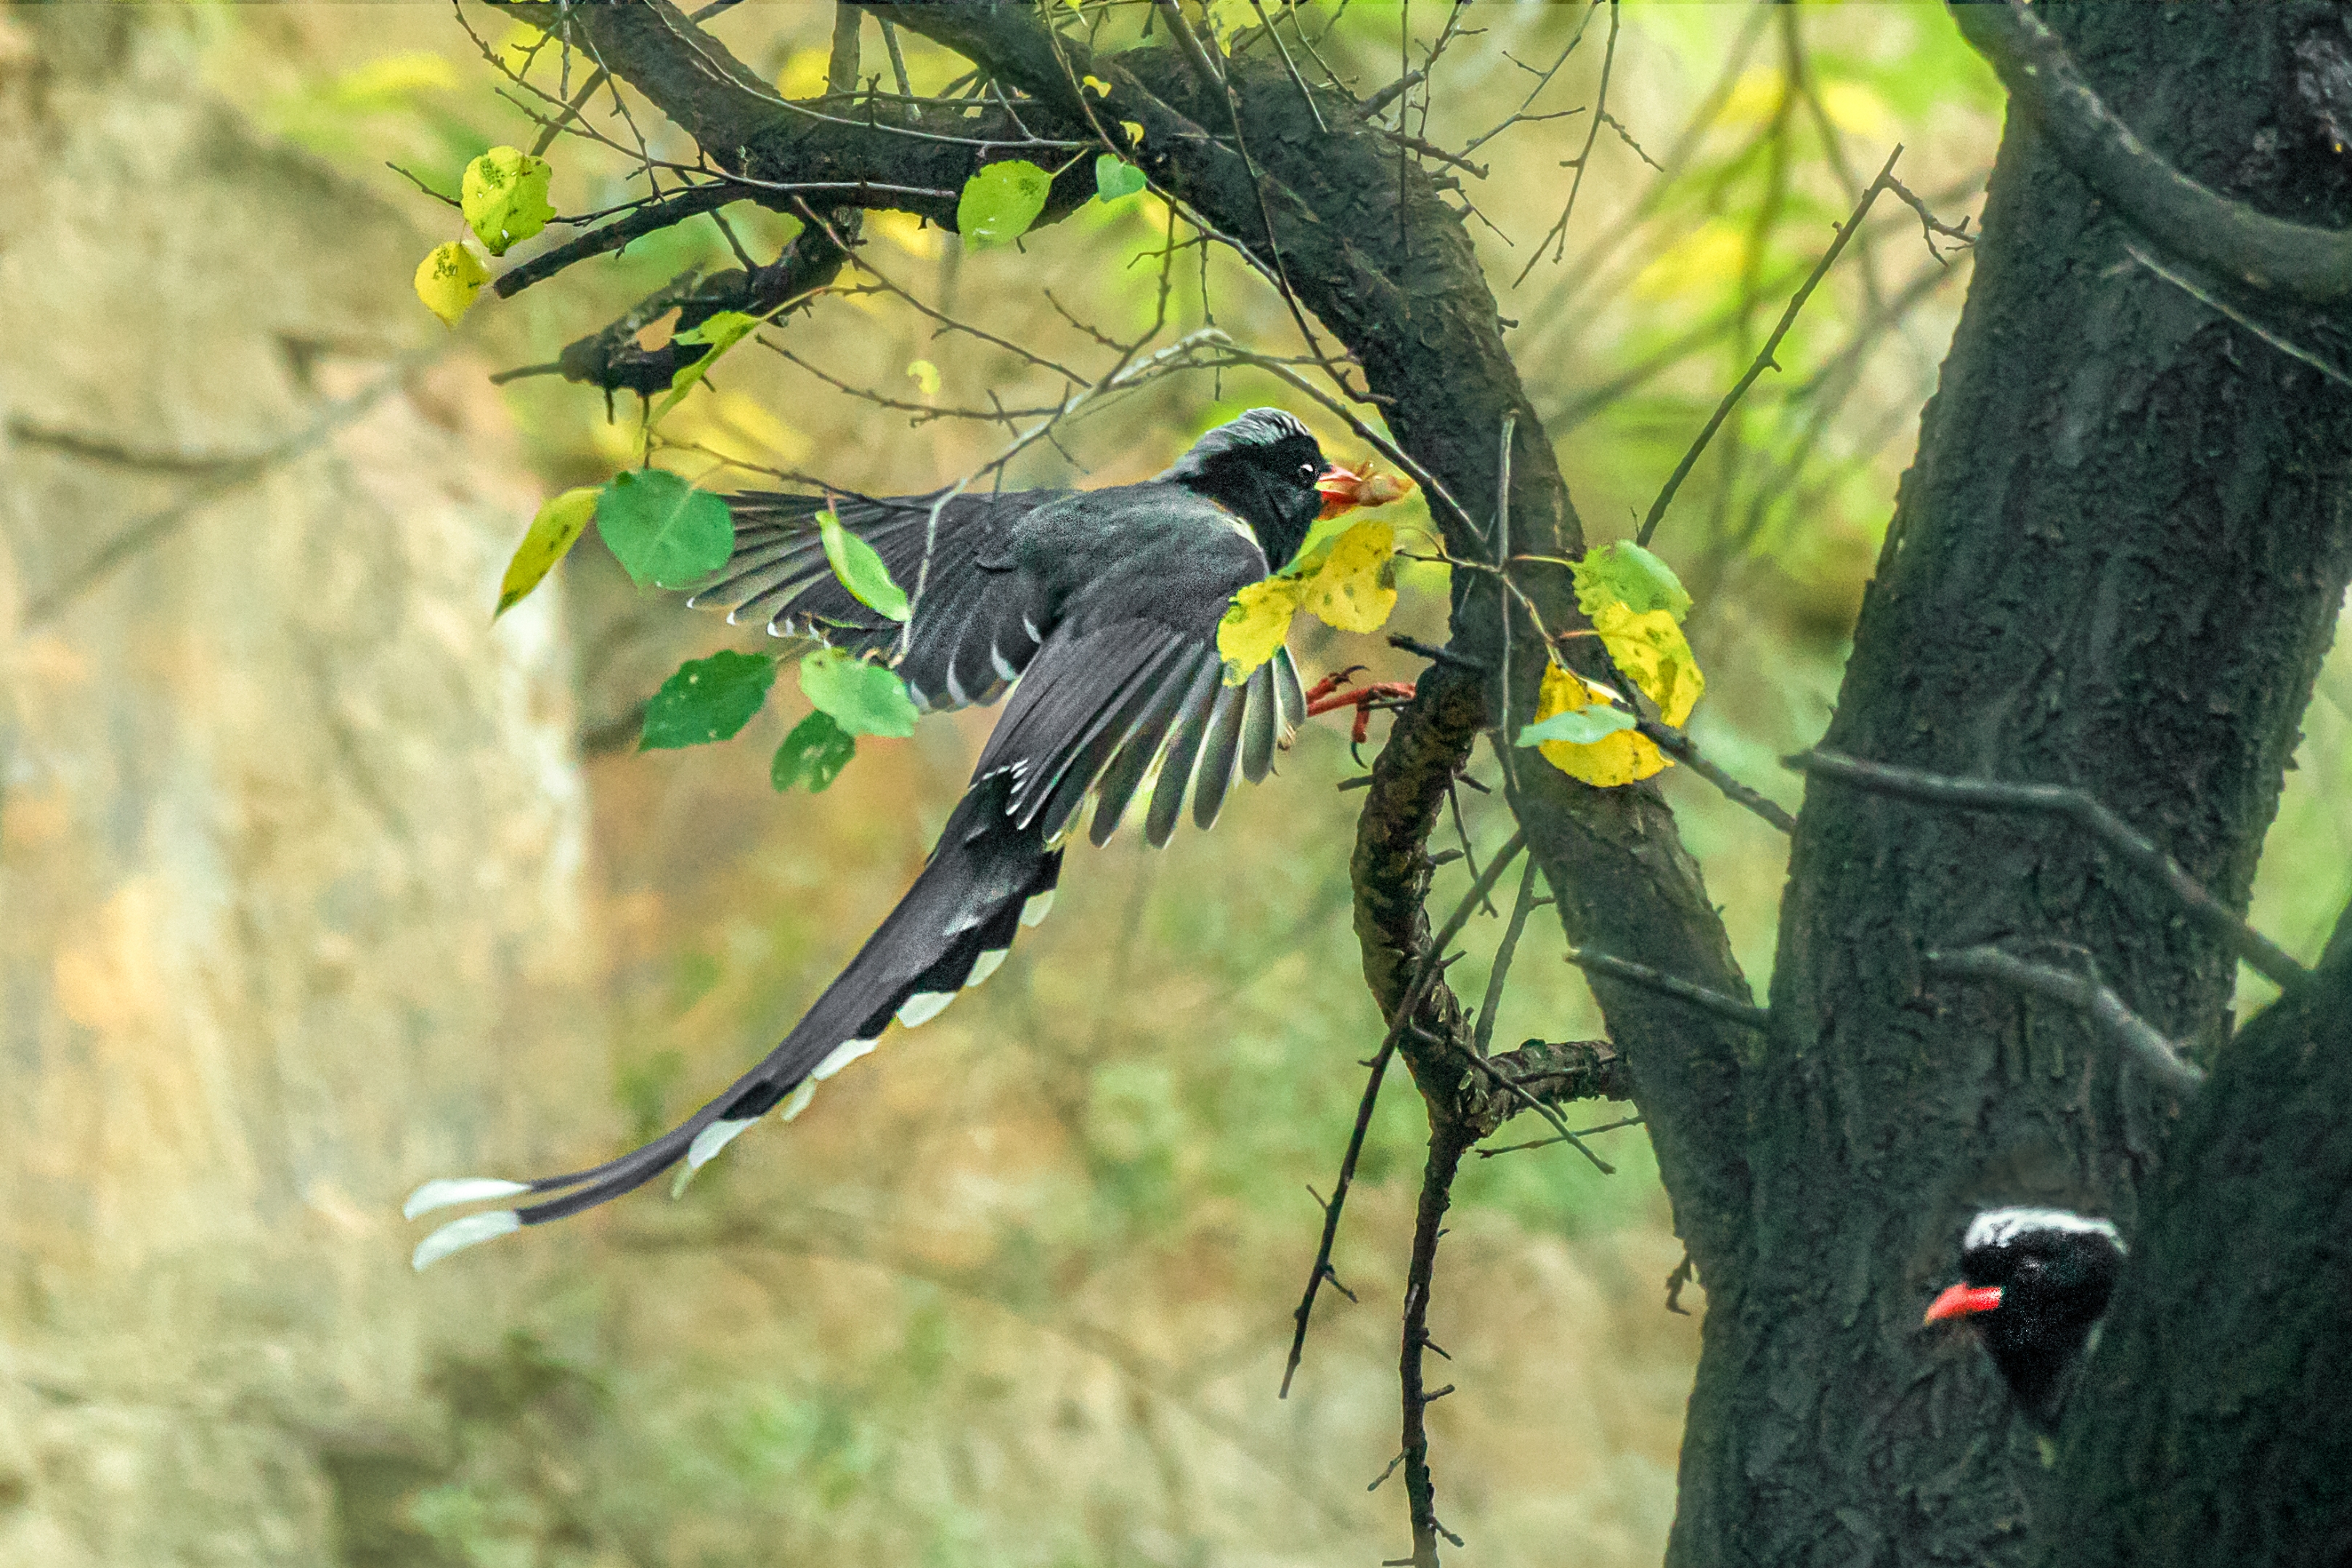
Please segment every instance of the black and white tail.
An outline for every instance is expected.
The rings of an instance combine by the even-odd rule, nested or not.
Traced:
[[[419,1186],[403,1207],[408,1218],[454,1205],[530,1196],[538,1201],[466,1216],[436,1228],[417,1246],[411,1260],[418,1270],[457,1249],[604,1203],[642,1185],[683,1160],[689,1175],[762,1115],[779,1107],[786,1122],[806,1108],[817,1084],[874,1049],[891,1020],[914,1028],[936,1016],[961,989],[982,983],[1002,964],[1019,927],[1040,921],[1050,906],[1063,858],[1035,822],[1023,826],[1006,810],[1014,780],[1001,774],[971,788],[952,815],[922,873],[874,935],[786,1038],[753,1068],[678,1126],[626,1155],[585,1170],[524,1182],[482,1177],[435,1180]]]

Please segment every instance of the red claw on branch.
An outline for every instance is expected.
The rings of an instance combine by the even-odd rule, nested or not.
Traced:
[[[1369,717],[1375,706],[1389,706],[1412,699],[1416,689],[1412,683],[1377,682],[1348,691],[1337,690],[1348,678],[1364,667],[1360,665],[1325,677],[1307,693],[1308,717],[1348,707],[1356,709],[1350,731],[1350,747],[1360,747],[1368,737]]]

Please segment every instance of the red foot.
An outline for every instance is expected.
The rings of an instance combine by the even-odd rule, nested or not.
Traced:
[[[1310,714],[1326,710],[1312,706],[1340,687],[1350,676],[1367,668],[1360,664],[1327,675],[1306,691],[1305,697],[1310,706]]]
[[[1370,714],[1375,703],[1391,703],[1411,700],[1416,688],[1410,683],[1378,682],[1342,693],[1333,690],[1361,665],[1326,678],[1307,693],[1307,714],[1309,717],[1348,707],[1356,709],[1350,731],[1350,747],[1360,746],[1367,737]]]

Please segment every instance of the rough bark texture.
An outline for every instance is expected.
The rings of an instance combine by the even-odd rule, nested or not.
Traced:
[[[2055,1480],[2069,1501],[2066,1527],[2042,1541],[2042,1562],[2078,1568],[2284,1568],[2352,1562],[2352,1338],[2343,1331],[2352,1291],[2352,949],[2338,946],[2314,981],[2263,1013],[2232,1042],[2171,1143],[2134,1238],[2131,1265],[2069,1415]]]
[[[568,671],[554,601],[522,606],[492,633],[484,600],[514,519],[532,507],[476,361],[402,374],[398,354],[429,332],[401,285],[426,241],[390,209],[299,155],[260,142],[200,87],[193,42],[173,17],[57,6],[0,17],[0,1563],[60,1567],[445,1562],[398,1511],[438,1448],[443,1420],[422,1385],[433,1346],[483,1313],[482,1281],[454,1293],[413,1281],[395,1205],[420,1170],[459,1168],[529,1140],[495,1105],[585,1118],[602,1101],[596,1073],[578,1069],[590,977],[583,928],[586,802],[572,751]],[[489,1084],[521,1080],[541,1093],[493,1099]],[[373,388],[333,430],[317,422]]]
[[[1775,1030],[1744,1084],[1754,1197],[1741,1265],[1712,1288],[1706,1350],[1685,1448],[1674,1562],[2013,1563],[2052,1483],[1986,1362],[1964,1338],[1922,1336],[1918,1316],[1971,1208],[1990,1198],[2072,1200],[2132,1224],[2176,1112],[2074,1015],[1985,984],[1928,977],[1924,953],[1990,941],[2048,962],[2086,963],[2163,1031],[2209,1047],[2224,1029],[2233,964],[2156,888],[2053,821],[1943,812],[1815,780],[1799,825],[1772,996]],[[2029,125],[2012,123],[1993,180],[1970,297],[1866,603],[1829,746],[1857,757],[1955,774],[2074,784],[2091,790],[2241,908],[2352,561],[2352,396],[2127,261],[2121,232]],[[2347,188],[2292,103],[2292,47],[2324,8],[2041,7],[2112,107],[2193,178],[2267,210],[2340,225]]]

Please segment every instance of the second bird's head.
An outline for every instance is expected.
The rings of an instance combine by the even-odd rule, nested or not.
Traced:
[[[1279,570],[1294,557],[1323,508],[1326,498],[1317,482],[1339,472],[1328,464],[1314,435],[1294,416],[1280,409],[1255,408],[1204,434],[1163,476],[1223,505],[1251,527],[1274,570]]]
[[[1926,1323],[1963,1321],[1975,1324],[1983,1345],[2033,1426],[2045,1431],[2054,1427],[2071,1382],[2114,1291],[2126,1251],[2112,1222],[2060,1209],[2003,1207],[1975,1215],[1963,1238],[1959,1264],[1960,1281],[1941,1292],[1927,1311]]]

